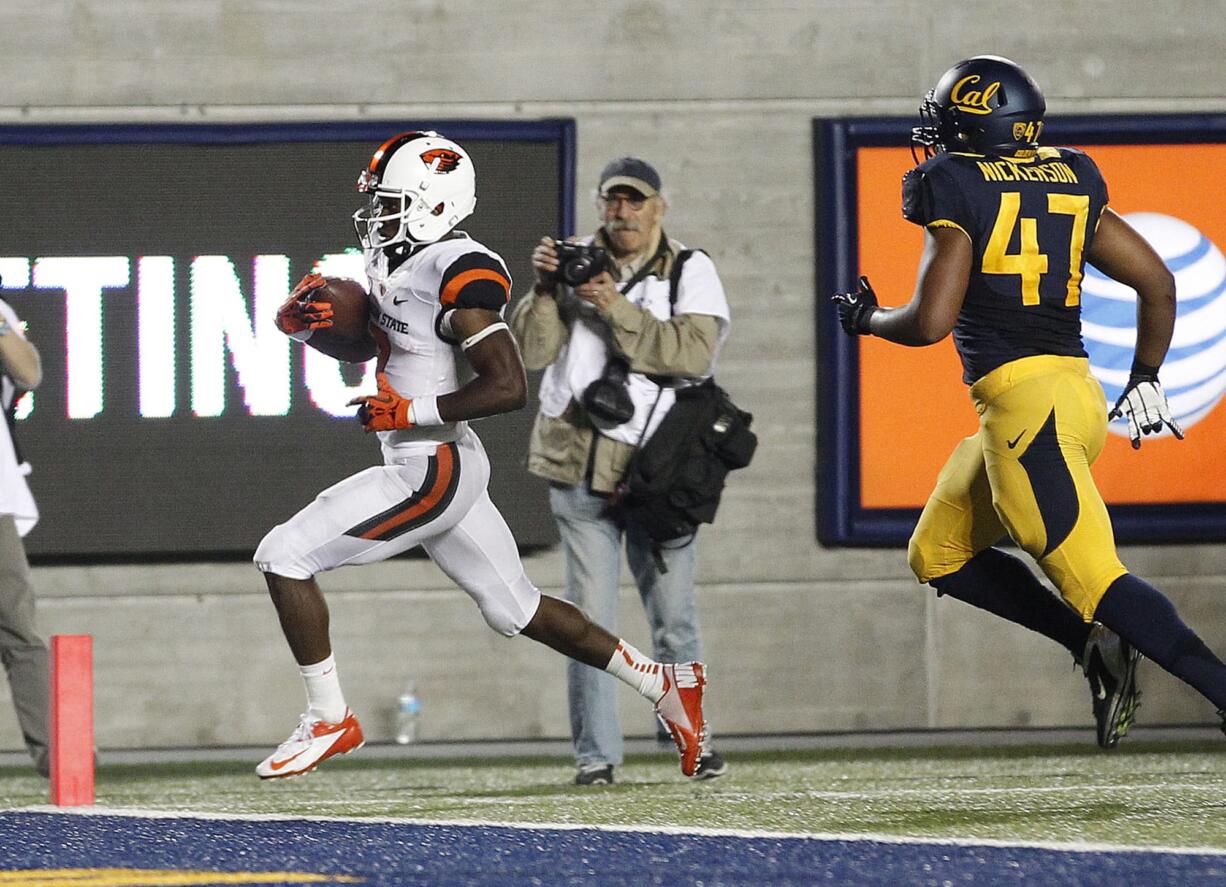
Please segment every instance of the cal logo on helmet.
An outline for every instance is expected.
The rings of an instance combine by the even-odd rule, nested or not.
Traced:
[[[999,101],[993,102],[1001,88],[1001,84],[998,80],[991,83],[982,89],[975,88],[982,78],[977,74],[971,74],[958,81],[953,87],[950,94],[950,100],[954,107],[966,113],[981,115],[991,114],[999,105]]]
[[[433,166],[437,162],[435,171],[439,173],[448,173],[453,171],[459,166],[463,159],[459,153],[445,148],[435,148],[421,154],[421,159],[429,166]]]

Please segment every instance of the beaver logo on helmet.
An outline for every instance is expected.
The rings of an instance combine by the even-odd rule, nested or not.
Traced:
[[[426,165],[433,167],[435,172],[442,173],[448,173],[453,171],[459,166],[463,159],[459,153],[445,148],[435,148],[420,154],[421,158]]]
[[[928,91],[920,108],[921,125],[912,129],[912,150],[922,147],[925,158],[944,151],[967,152],[1013,157],[1032,156],[1036,150],[1046,108],[1045,99],[1036,82],[1016,63],[998,56],[982,55],[960,61],[942,75],[934,88]]]

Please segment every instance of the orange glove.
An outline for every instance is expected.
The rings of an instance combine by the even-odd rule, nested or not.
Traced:
[[[397,429],[408,429],[414,427],[409,418],[411,399],[403,397],[392,386],[383,372],[376,373],[378,388],[378,394],[353,398],[348,405],[359,405],[357,417],[366,432],[379,431],[389,431]]]
[[[308,331],[331,327],[333,311],[329,303],[309,300],[310,292],[327,284],[325,278],[321,274],[311,273],[303,277],[278,310],[275,321],[277,328],[286,335],[292,335]]]

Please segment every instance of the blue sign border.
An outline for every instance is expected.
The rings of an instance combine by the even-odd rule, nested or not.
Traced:
[[[872,509],[860,505],[858,340],[842,334],[828,295],[854,289],[858,271],[856,150],[862,147],[906,147],[918,117],[814,118],[812,130],[815,167],[815,267],[817,459],[815,473],[817,539],[824,546],[867,546],[892,547],[905,545],[919,516],[919,509]],[[1226,142],[1226,114],[1139,115],[1095,115],[1046,118],[1045,141],[1054,144],[1213,144]],[[1117,541],[1124,544],[1190,543],[1226,540],[1226,501],[1194,503],[1108,506]]]
[[[420,129],[434,129],[461,143],[486,140],[556,143],[561,181],[559,215],[563,235],[574,234],[577,141],[575,120],[569,117],[537,120],[371,120],[269,123],[28,124],[0,124],[0,144],[52,145],[123,144],[246,144],[276,142],[366,141],[378,144],[394,133]]]

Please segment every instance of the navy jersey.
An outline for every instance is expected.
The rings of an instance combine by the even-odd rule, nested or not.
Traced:
[[[1069,148],[1041,148],[1035,157],[1021,160],[962,153],[942,153],[911,170],[903,180],[903,215],[909,222],[928,227],[952,227],[963,231],[972,242],[973,262],[966,294],[953,334],[968,385],[1010,360],[1036,355],[1087,356],[1081,341],[1080,294],[1085,258],[1108,198],[1105,182],[1093,161],[1083,152]]]

